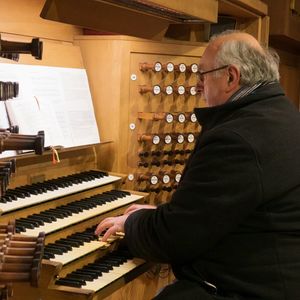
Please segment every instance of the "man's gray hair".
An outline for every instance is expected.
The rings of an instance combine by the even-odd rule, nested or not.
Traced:
[[[264,82],[279,81],[280,76],[279,73],[279,57],[275,50],[262,47],[262,51],[254,47],[248,42],[240,40],[228,40],[221,45],[215,59],[216,67],[220,67],[226,65],[235,65],[240,71],[241,76],[240,83],[242,85],[252,85],[258,82]],[[236,31],[228,30],[212,37],[210,41],[212,41],[221,36],[226,35],[240,31]]]

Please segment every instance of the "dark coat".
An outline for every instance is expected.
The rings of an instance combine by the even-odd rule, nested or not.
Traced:
[[[194,152],[188,162],[180,184],[169,203],[161,205],[155,210],[140,210],[129,216],[125,224],[126,241],[132,253],[137,256],[153,261],[171,263],[177,278],[195,281],[205,280],[214,284],[224,293],[230,295],[238,295],[238,299],[257,300],[300,300],[300,118],[299,113],[285,96],[279,84],[275,83],[260,87],[253,93],[240,100],[215,107],[195,109],[198,120],[202,127]]]

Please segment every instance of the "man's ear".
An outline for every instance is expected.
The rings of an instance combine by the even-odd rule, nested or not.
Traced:
[[[240,86],[240,73],[239,69],[235,66],[234,65],[230,65],[227,70],[227,77],[228,75],[227,83],[227,92],[232,92],[230,91],[235,90],[239,88]]]

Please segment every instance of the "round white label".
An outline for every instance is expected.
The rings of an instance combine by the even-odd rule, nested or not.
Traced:
[[[178,116],[178,120],[180,123],[184,123],[186,119],[185,115],[182,113],[181,112]]]
[[[168,183],[170,182],[170,176],[168,175],[164,175],[162,179],[163,183],[167,184]]]
[[[152,175],[154,176],[151,176],[150,181],[150,183],[154,185],[158,183],[158,177],[156,175]]]
[[[130,123],[129,126],[130,129],[133,130],[136,128],[136,127],[134,123]]]
[[[128,180],[131,181],[135,180],[134,179],[134,175],[133,174],[129,174],[128,176]]]
[[[153,85],[153,94],[156,95],[160,94],[161,90],[160,86],[159,85],[155,85],[154,87]]]
[[[131,74],[131,80],[134,81],[138,78],[137,77],[136,74]]]
[[[193,87],[190,87],[190,94],[193,96],[197,94],[197,91],[195,86],[191,86]]]
[[[156,72],[160,72],[162,69],[162,64],[160,62],[156,62],[154,66],[155,73]]]
[[[170,135],[166,135],[164,139],[165,140],[165,144],[170,144],[172,141],[172,139]]]
[[[165,89],[167,95],[171,95],[173,92],[173,87],[170,85],[168,85]]]
[[[192,73],[197,73],[198,71],[198,65],[195,63],[191,65],[190,68]]]
[[[181,86],[178,87],[178,93],[179,95],[183,95],[185,92],[185,87],[181,85]]]
[[[168,72],[173,72],[174,70],[174,64],[170,62],[168,63],[167,64],[166,68]]]
[[[154,135],[152,139],[152,143],[156,145],[159,144],[160,140],[160,137],[158,135]]]
[[[194,135],[195,134],[190,133],[190,135],[189,133],[187,138],[189,143],[190,143],[194,142],[194,138],[195,140]]]
[[[175,180],[177,183],[180,182],[181,176],[180,172],[179,174],[178,172],[175,176]]]
[[[181,134],[179,134],[177,138],[178,143],[180,143],[180,144],[184,142],[184,136]]]
[[[165,118],[167,123],[172,123],[174,119],[173,115],[169,113],[168,113]]]
[[[195,113],[192,113],[190,117],[191,122],[195,123],[196,121],[197,123],[197,119]]]
[[[186,65],[184,63],[180,63],[179,66],[179,70],[182,74],[183,73],[186,71]]]

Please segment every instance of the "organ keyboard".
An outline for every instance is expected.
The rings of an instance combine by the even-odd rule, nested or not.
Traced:
[[[95,237],[94,233],[96,226],[88,228],[82,232],[77,232],[71,235],[66,238],[59,239],[54,242],[56,243],[50,243],[45,247],[44,252],[44,258],[48,259],[51,261],[60,262],[63,266],[87,254],[99,249],[107,247],[108,243],[106,242],[101,242],[101,240]],[[108,242],[114,241],[117,237],[109,238]]]
[[[87,171],[75,175],[65,176],[32,185],[21,186],[13,190],[9,189],[7,190],[5,196],[0,197],[0,211],[4,213],[51,200],[57,198],[76,193],[120,180],[122,177],[110,175],[105,172],[97,171]]]
[[[87,295],[92,299],[102,299],[107,293],[103,288],[112,288],[113,285],[120,285],[122,281],[125,282],[130,280],[135,277],[134,273],[137,272],[145,271],[149,266],[143,259],[133,258],[129,252],[123,249],[114,251],[98,259],[94,263],[90,263],[67,274],[63,277],[58,278],[55,283],[57,290],[64,289],[64,293],[74,293]]]
[[[86,265],[94,263],[118,248],[119,241],[123,238],[122,233],[112,237],[107,241],[102,243],[101,238],[94,236],[94,230],[101,220],[109,216],[115,216],[120,214],[131,204],[145,202],[146,193],[126,191],[119,188],[125,176],[118,174],[114,174],[93,170],[49,180],[39,183],[21,186],[7,190],[7,194],[0,199],[1,219],[4,222],[12,219],[16,219],[16,232],[23,235],[34,236],[41,232],[45,232],[45,247],[41,273],[40,287],[36,289],[25,287],[16,287],[15,294],[22,293],[14,299],[21,299],[23,293],[29,294],[30,299],[70,299],[97,299],[98,295],[107,295],[126,283],[128,274],[133,278],[145,271],[149,266],[142,261],[131,258],[122,264],[126,268],[120,273],[121,267],[113,267],[116,272],[104,274],[90,283],[87,289],[77,288],[56,284],[57,278],[69,277],[68,273],[80,274],[80,269]]]
[[[35,235],[39,232],[43,231],[47,234],[60,229],[74,224],[99,215],[125,205],[135,202],[144,197],[136,195],[124,191],[112,190],[114,191],[109,191],[84,199],[73,202],[66,205],[59,206],[54,209],[43,211],[38,214],[30,215],[26,218],[18,219],[16,221],[16,231],[28,235]]]

